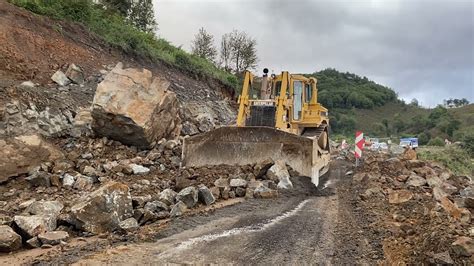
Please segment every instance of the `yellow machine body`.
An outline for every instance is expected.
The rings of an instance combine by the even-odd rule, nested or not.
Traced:
[[[317,79],[297,75],[292,75],[286,72],[268,77],[264,75],[261,79],[261,85],[259,89],[255,89],[253,73],[246,71],[241,94],[239,98],[239,109],[235,126],[226,126],[195,136],[190,137],[185,139],[183,149],[183,161],[186,166],[197,166],[225,164],[230,165],[237,165],[252,164],[270,158],[274,160],[282,160],[303,176],[311,176],[313,184],[318,185],[320,176],[328,171],[330,155],[328,131],[328,110],[318,103]]]

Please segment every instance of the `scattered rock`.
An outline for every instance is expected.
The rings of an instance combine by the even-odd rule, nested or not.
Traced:
[[[120,222],[119,225],[119,227],[123,230],[131,230],[135,229],[139,227],[139,225],[136,219],[132,217],[131,218],[125,219],[126,220]]]
[[[256,164],[254,168],[254,174],[256,178],[261,178],[267,173],[268,169],[274,165],[274,161],[270,158],[268,158],[263,161],[259,163]]]
[[[145,210],[147,210],[158,213],[158,212],[163,211],[167,211],[169,210],[169,206],[166,204],[160,201],[150,201],[152,202],[147,202],[144,207]]]
[[[176,201],[180,201],[186,204],[187,208],[191,208],[194,207],[198,200],[198,190],[194,187],[188,187],[186,188],[185,188],[178,193],[176,197]]]
[[[137,175],[146,174],[150,172],[150,169],[141,165],[133,164],[130,165],[130,166],[132,170],[133,174]]]
[[[263,198],[265,199],[270,198],[274,198],[278,197],[278,191],[273,189],[271,189],[263,185],[261,185],[255,189],[254,192],[254,197],[257,198]]]
[[[468,257],[473,255],[474,253],[474,241],[473,239],[469,237],[462,236],[457,238],[455,242],[452,243],[452,247],[454,252],[459,255]]]
[[[384,197],[383,191],[380,187],[376,186],[369,188],[362,194],[360,196],[362,200],[367,200],[371,198],[380,198]]]
[[[29,206],[35,202],[36,202],[36,199],[33,198],[33,199],[28,200],[19,204],[19,208],[21,209],[25,209],[29,207]]]
[[[247,181],[243,179],[237,178],[233,178],[235,179],[231,179],[229,184],[231,188],[232,187],[246,187],[247,185]]]
[[[412,199],[413,197],[413,193],[407,190],[395,190],[397,191],[393,191],[388,195],[389,203],[392,204],[398,204],[406,202]]]
[[[41,243],[39,239],[37,238],[39,237],[34,237],[26,241],[26,246],[29,248],[37,248],[41,247]]]
[[[78,229],[97,234],[115,230],[119,227],[119,223],[124,220],[133,216],[132,199],[127,186],[123,184],[115,182],[109,182],[80,200],[76,204],[71,207],[71,215],[75,225]]]
[[[32,203],[26,208],[26,212],[27,212],[34,215],[50,215],[56,217],[58,216],[61,211],[64,207],[64,205],[58,201],[36,201]]]
[[[20,86],[26,88],[34,88],[36,85],[31,81],[25,81],[21,83]]]
[[[0,214],[0,226],[3,225],[11,226],[10,225],[12,224],[13,220],[14,219],[9,216],[2,214]]]
[[[61,70],[57,70],[51,77],[51,79],[56,83],[61,86],[66,86],[70,84],[71,82],[71,81]]]
[[[147,195],[145,196],[132,196],[132,203],[134,208],[143,208],[147,202],[151,201],[152,199],[151,195]]]
[[[178,201],[172,208],[170,214],[171,217],[177,217],[181,216],[187,211],[187,207],[186,204],[181,201]]]
[[[175,199],[177,195],[177,193],[171,189],[165,189],[160,193],[159,200],[168,205],[168,206],[172,205],[176,202]]]
[[[52,231],[50,232],[42,233],[38,235],[38,239],[40,240],[42,244],[55,245],[57,245],[61,243],[61,241],[65,241],[69,238],[69,234],[67,232],[63,231]]]
[[[226,187],[229,187],[229,180],[230,179],[224,178],[220,177],[222,178],[217,179],[214,183],[215,186],[219,188],[223,188],[222,189]]]
[[[74,186],[75,181],[75,177],[69,174],[64,174],[63,179],[63,185],[64,187],[68,187],[70,188]]]
[[[74,64],[70,64],[65,74],[70,80],[76,84],[83,84],[84,82],[84,74],[81,68],[77,66]],[[64,86],[63,84],[62,86]]]
[[[412,173],[409,177],[406,183],[408,186],[419,187],[424,185],[428,183],[427,182],[423,177],[419,176],[414,173]]]
[[[215,202],[215,198],[213,194],[209,188],[206,188],[208,187],[204,185],[200,185],[198,188],[198,199],[204,204],[208,206],[214,203]]]
[[[168,90],[170,83],[162,77],[157,77],[153,78],[151,72],[145,69],[140,70],[131,68],[123,69],[120,62],[113,70],[109,72],[105,78],[97,87],[93,102],[91,115],[93,116],[92,128],[98,136],[105,136],[123,143],[141,148],[149,148],[153,142],[162,138],[173,138],[179,134],[180,130],[180,121],[178,101],[175,93]]]
[[[267,172],[267,177],[271,180],[276,181],[274,182],[278,181],[278,183],[277,187],[281,189],[289,189],[293,188],[292,182],[290,180],[290,176],[285,162],[281,160],[279,160],[272,166],[271,166]]]
[[[246,189],[241,187],[238,187],[235,189],[235,193],[236,197],[245,197],[246,193]]]
[[[4,225],[0,225],[0,252],[9,252],[14,251],[20,249],[22,244],[22,240],[21,236],[14,232],[13,229],[8,226]]]
[[[45,232],[54,231],[56,228],[56,218],[52,215],[34,215],[30,216],[18,215],[14,217],[14,221],[16,225],[20,230],[21,235],[26,239],[29,239],[38,235]]]

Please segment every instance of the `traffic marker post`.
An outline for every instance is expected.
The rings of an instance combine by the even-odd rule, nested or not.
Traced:
[[[355,145],[355,149],[356,167],[360,166],[359,165],[359,160],[362,156],[362,153],[364,145],[365,140],[364,142],[363,132],[359,131],[356,132]]]

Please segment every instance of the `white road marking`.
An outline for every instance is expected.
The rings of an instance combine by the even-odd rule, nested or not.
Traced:
[[[179,251],[183,250],[188,249],[194,245],[203,242],[209,242],[215,240],[219,238],[227,237],[247,233],[253,233],[265,230],[270,227],[280,222],[285,219],[295,215],[299,211],[310,201],[308,199],[301,202],[293,209],[280,215],[266,222],[248,226],[238,228],[234,228],[217,234],[211,234],[205,235],[187,240],[182,242],[173,249],[172,250],[168,250],[162,253],[161,256],[169,256]]]

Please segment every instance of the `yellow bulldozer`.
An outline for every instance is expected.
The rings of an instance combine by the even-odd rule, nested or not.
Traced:
[[[328,130],[329,123],[328,110],[318,103],[317,79],[289,73],[285,71],[278,75],[268,75],[268,70],[265,68],[263,77],[259,78],[260,86],[255,86],[257,78],[250,72],[246,70],[239,102],[239,107],[236,125],[221,127],[206,133],[186,138],[183,147],[183,162],[185,166],[225,165],[241,165],[257,163],[266,159],[281,160],[285,162],[301,175],[311,177],[312,183],[318,186],[320,177],[327,172],[329,168],[330,152]]]

